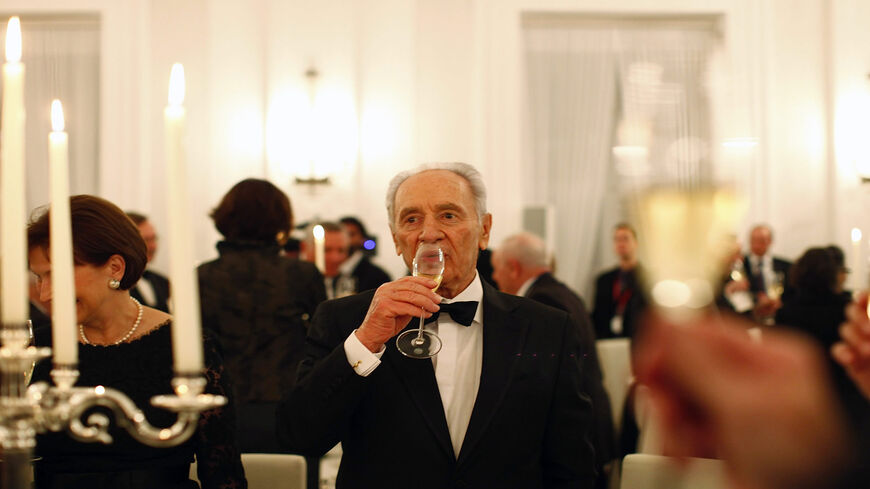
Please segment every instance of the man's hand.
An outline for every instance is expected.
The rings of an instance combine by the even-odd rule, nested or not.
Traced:
[[[737,320],[705,318],[687,326],[670,324],[660,318],[651,318],[639,339],[635,361],[639,381],[649,387],[663,425],[666,454],[674,456],[700,456],[711,453],[718,454],[726,463],[737,487],[780,489],[824,487],[826,480],[845,466],[851,449],[841,410],[826,372],[822,354],[803,338],[765,330],[762,343],[753,343],[746,333],[746,326]]]
[[[840,330],[841,341],[832,346],[832,354],[836,361],[842,365],[864,396],[870,399],[870,319],[868,319],[867,311],[868,295],[864,293],[854,302],[847,307],[846,312],[847,321],[841,325]]]
[[[434,312],[438,311],[441,297],[432,291],[438,285],[434,280],[421,277],[403,277],[397,280],[383,284],[377,290],[362,324],[355,333],[360,342],[372,352],[378,352],[387,341],[404,329],[412,318],[419,318],[422,312],[426,310],[425,317],[429,317]]]

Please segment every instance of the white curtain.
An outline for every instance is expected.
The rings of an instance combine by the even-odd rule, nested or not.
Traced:
[[[710,113],[705,81],[706,67],[718,38],[712,19],[684,20],[591,19],[573,15],[560,16],[531,14],[524,18],[525,61],[527,94],[524,195],[528,196],[527,205],[548,205],[554,210],[556,226],[551,245],[559,277],[591,301],[593,279],[604,268],[615,265],[610,243],[613,224],[626,219],[623,204],[624,192],[641,171],[649,180],[654,161],[670,168],[676,165],[696,177],[708,167],[698,158],[709,153],[704,146],[710,142]],[[614,157],[614,145],[645,150],[643,159],[623,161]]]
[[[23,53],[22,60],[25,64],[26,153],[27,203],[29,210],[49,202],[48,167],[48,135],[51,130],[50,107],[52,99],[60,99],[65,113],[66,130],[69,134],[70,194],[86,193],[95,194],[98,189],[100,103],[100,28],[98,16],[91,15],[48,16],[21,16]],[[5,39],[7,19],[3,18],[0,30],[0,39]]]

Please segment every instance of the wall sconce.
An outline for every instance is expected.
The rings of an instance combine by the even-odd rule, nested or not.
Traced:
[[[309,128],[314,128],[316,125],[317,79],[319,74],[315,67],[310,67],[304,74],[307,80],[308,86],[309,108]],[[310,185],[312,189],[319,185],[326,185],[330,184],[330,178],[328,175],[320,177],[317,176],[315,165],[316,165],[314,155],[317,148],[312,148],[309,154],[309,172],[306,176],[295,175],[295,183],[302,185]]]

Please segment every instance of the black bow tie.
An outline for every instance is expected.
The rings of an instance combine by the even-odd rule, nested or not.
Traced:
[[[466,327],[471,325],[475,315],[478,305],[478,301],[468,301],[466,302],[444,303],[440,304],[440,310],[435,313],[424,321],[427,324],[437,319],[441,312],[449,314],[454,321]]]

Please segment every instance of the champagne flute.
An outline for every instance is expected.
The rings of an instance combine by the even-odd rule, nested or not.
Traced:
[[[397,349],[404,355],[413,358],[423,359],[432,357],[440,351],[442,343],[438,335],[433,332],[424,329],[424,318],[425,310],[421,309],[421,314],[418,328],[408,330],[399,335],[396,340]],[[414,257],[412,275],[429,278],[437,282],[434,291],[440,286],[445,266],[444,254],[437,243],[421,243]]]

